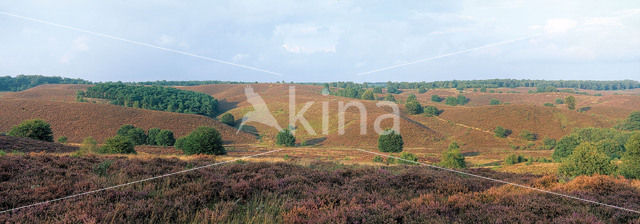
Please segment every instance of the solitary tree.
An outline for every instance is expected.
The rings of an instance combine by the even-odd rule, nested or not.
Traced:
[[[288,147],[295,146],[295,137],[291,132],[289,129],[282,129],[276,136],[276,143],[277,145],[286,146]]]
[[[405,106],[406,109],[409,114],[419,114],[423,112],[423,108],[419,102],[415,101],[410,101],[406,103]]]
[[[30,120],[26,120],[19,124],[15,126],[7,133],[11,136],[21,137],[44,141],[53,142],[53,133],[49,124],[43,120],[37,119]]]
[[[234,126],[235,124],[235,119],[233,115],[229,113],[226,113],[222,115],[220,119],[221,122],[226,124],[230,126]]]
[[[449,146],[447,150],[443,152],[441,156],[441,160],[439,164],[440,166],[450,168],[466,168],[466,164],[464,156],[460,152],[460,148],[458,144],[454,141]]]
[[[565,98],[565,102],[567,105],[569,110],[570,108],[571,110],[575,109],[576,104],[576,100],[574,96],[568,96]]]
[[[181,138],[176,142],[176,148],[181,149],[184,153],[188,155],[195,154],[210,154],[221,155],[226,154],[226,151],[222,144],[222,139],[220,133],[215,129],[211,127],[203,126],[199,127],[188,135]]]
[[[378,149],[382,152],[401,152],[403,149],[404,142],[403,141],[402,136],[393,130],[389,129],[386,129],[383,134],[379,135],[378,142]]]

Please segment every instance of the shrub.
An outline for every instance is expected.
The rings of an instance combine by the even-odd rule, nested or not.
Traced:
[[[487,88],[483,86],[482,88],[481,86],[480,92],[487,92]]]
[[[425,116],[429,116],[429,117],[433,116],[437,116],[441,114],[443,112],[436,107],[434,106],[425,106],[424,109]]]
[[[567,104],[569,110],[570,109],[572,110],[575,109],[576,103],[576,101],[575,97],[571,96],[567,96],[565,99],[565,103]]]
[[[457,99],[457,104],[460,105],[464,105],[469,102],[469,99],[467,98],[463,95],[458,95],[456,99]]]
[[[558,171],[561,176],[568,177],[574,177],[582,175],[591,175],[596,174],[607,175],[612,174],[615,170],[615,166],[611,163],[609,158],[603,153],[598,151],[596,146],[591,143],[585,142],[576,147],[573,153],[566,159],[561,164]]]
[[[44,141],[53,142],[53,133],[49,124],[43,120],[37,119],[33,119],[29,120],[26,120],[19,124],[15,126],[7,133],[11,136],[21,137]]]
[[[98,152],[97,142],[96,141],[93,137],[89,136],[84,139],[83,140],[80,147],[80,150],[87,152]]]
[[[491,99],[490,101],[490,105],[500,105],[501,103],[499,100],[495,99]]]
[[[282,146],[286,146],[288,147],[295,146],[295,137],[292,132],[288,129],[282,129],[276,136],[276,144]]]
[[[384,162],[384,159],[380,156],[376,156],[373,158],[373,162],[380,163]]]
[[[378,149],[382,152],[401,152],[403,149],[403,139],[401,135],[390,129],[388,129],[381,135],[379,135],[378,142]]]
[[[132,153],[135,154],[135,145],[131,140],[130,138],[123,136],[117,135],[115,136],[107,139],[105,142],[104,146],[102,146],[99,150],[100,153],[115,154],[128,154]]]
[[[558,98],[555,100],[555,104],[564,104],[564,100],[562,98]]]
[[[614,159],[621,158],[622,155],[625,151],[625,146],[619,143],[612,139],[604,139],[594,143],[597,148],[599,152],[602,152],[606,154],[610,159]]]
[[[552,138],[545,137],[543,140],[543,145],[544,149],[549,150],[553,149],[556,145],[556,140]]]
[[[509,129],[506,129],[500,126],[497,126],[494,130],[494,132],[496,137],[505,138],[511,134],[513,132]]]
[[[624,130],[640,130],[640,111],[633,111],[628,117],[618,128]]]
[[[431,98],[432,101],[435,102],[441,102],[443,101],[443,97],[442,99],[439,95],[432,95]]]
[[[418,93],[422,94],[427,92],[427,89],[421,86],[421,87],[418,88]]]
[[[526,140],[530,141],[534,141],[537,140],[537,134],[531,132],[527,130],[523,130],[520,134],[520,138],[521,137]]]
[[[235,124],[235,119],[233,115],[229,113],[226,113],[222,115],[220,119],[221,122],[226,124],[230,126],[234,126]]]
[[[512,154],[505,158],[505,164],[511,165],[528,161],[528,160],[523,157],[524,156]]]
[[[226,151],[222,144],[222,139],[220,133],[215,129],[211,127],[203,126],[199,127],[188,135],[181,138],[176,142],[176,148],[181,149],[184,153],[188,155],[197,154],[208,154],[221,155],[226,154]]]
[[[384,101],[396,102],[396,101],[393,95],[389,93],[384,97]]]
[[[364,100],[375,100],[374,92],[371,90],[369,89],[365,91],[364,92],[361,97]]]
[[[98,164],[93,168],[93,172],[97,175],[103,177],[109,176],[108,175],[108,168],[111,166],[112,162],[111,160],[106,160]]]
[[[582,107],[577,110],[579,112],[585,112],[591,110],[591,107]]]
[[[156,140],[158,133],[162,130],[158,128],[152,128],[148,130],[147,140],[147,144],[150,145],[157,145]]]
[[[622,163],[620,166],[620,174],[627,178],[634,179],[640,179],[640,133],[636,133],[628,139],[625,145],[626,151],[622,158]]]
[[[59,137],[57,141],[60,143],[65,143],[69,140],[68,139],[66,136],[63,136]]]
[[[551,107],[553,107],[556,106],[552,103],[544,103],[544,106]]]
[[[411,153],[406,152],[402,152],[399,157],[402,158],[395,161],[399,164],[416,165],[418,160],[418,157],[415,155]]]
[[[456,97],[450,96],[446,98],[445,103],[446,104],[452,106],[457,106],[458,104],[458,99]]]
[[[419,114],[423,112],[423,108],[421,104],[416,101],[408,101],[405,105],[405,107],[408,113],[411,114],[416,115],[414,114]]]
[[[146,135],[144,130],[140,128],[138,128],[130,124],[125,124],[120,127],[117,132],[117,135],[126,137],[130,139],[135,145],[142,145],[147,143],[147,135]]]
[[[449,145],[448,150],[442,153],[441,158],[439,165],[443,167],[452,168],[466,168],[466,164],[464,156],[460,153],[458,144],[454,141]]]
[[[156,145],[165,146],[172,146],[174,145],[176,140],[175,139],[173,132],[169,130],[165,130],[163,129],[156,135],[155,140]]]
[[[418,102],[416,95],[412,94],[410,94],[407,98],[406,102],[408,103],[411,102]]]

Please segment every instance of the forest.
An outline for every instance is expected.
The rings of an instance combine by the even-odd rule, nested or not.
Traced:
[[[425,88],[429,89],[440,88],[504,88],[529,87],[537,87],[539,86],[559,88],[571,88],[597,90],[619,90],[640,88],[640,82],[632,80],[608,81],[580,80],[528,80],[506,79],[490,79],[486,80],[459,80],[445,81],[423,82],[397,82],[375,83],[365,83],[361,84],[350,82],[332,82],[327,84],[331,87],[344,88],[351,86],[360,86],[363,88],[378,86],[382,86],[393,89],[414,89]]]
[[[82,102],[84,97],[91,98],[108,99],[112,104],[130,107],[164,111],[183,113],[199,114],[211,117],[214,117],[217,113],[217,109],[218,103],[216,99],[203,93],[177,89],[168,87],[156,86],[146,86],[118,83],[101,83],[89,88],[85,91],[78,91],[78,99]]]
[[[35,75],[19,75],[15,77],[7,76],[0,76],[0,91],[20,91],[44,84],[90,84],[91,82],[86,80],[60,77],[45,76]]]

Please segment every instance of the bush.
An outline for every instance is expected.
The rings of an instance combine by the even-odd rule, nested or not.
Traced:
[[[21,137],[44,141],[53,142],[53,133],[49,124],[43,120],[37,119],[33,119],[29,120],[26,120],[19,124],[15,126],[7,133],[11,136]]]
[[[565,99],[565,103],[567,104],[569,110],[570,109],[572,110],[575,109],[576,103],[576,101],[575,97],[571,96],[567,96]]]
[[[563,137],[557,142],[556,147],[553,154],[552,153],[552,157],[554,161],[559,162],[563,159],[571,155],[574,150],[580,143],[580,142],[579,138],[575,135],[569,135]]]
[[[537,140],[537,134],[531,132],[527,130],[523,130],[520,134],[520,138],[521,137],[526,140],[530,141],[534,141]]]
[[[611,159],[616,159],[621,158],[621,157],[625,151],[625,146],[620,144],[614,140],[612,139],[603,139],[603,140],[596,142],[595,145],[597,148],[599,152],[603,152],[604,153]]]
[[[457,106],[458,104],[458,99],[456,97],[450,96],[446,98],[445,103],[446,104],[452,106]]]
[[[395,161],[399,164],[416,165],[418,160],[417,156],[411,153],[406,152],[402,152],[399,157],[402,158]]]
[[[98,152],[97,142],[96,141],[93,137],[89,136],[84,139],[83,140],[80,147],[80,150],[87,152]]]
[[[468,103],[469,101],[470,100],[463,95],[458,95],[456,99],[457,99],[457,104],[460,105],[464,105]]]
[[[497,126],[494,130],[495,135],[496,137],[505,138],[509,136],[512,132],[510,129],[506,129],[500,126]]]
[[[410,94],[407,98],[406,102],[408,103],[411,102],[418,102],[416,95],[412,94]]]
[[[495,99],[491,99],[490,101],[490,105],[500,105],[501,103],[499,100]]]
[[[147,143],[147,135],[146,135],[144,130],[140,128],[138,128],[130,124],[125,124],[120,127],[117,132],[117,135],[126,137],[130,139],[135,145],[142,145]]]
[[[222,155],[226,154],[226,151],[222,144],[222,139],[220,134],[215,128],[202,126],[199,127],[188,135],[181,138],[176,142],[176,148],[181,149],[184,153],[188,155],[197,154],[207,154]]]
[[[556,106],[552,103],[544,103],[544,106],[551,107],[553,107]]]
[[[290,147],[295,146],[295,137],[291,132],[289,129],[283,129],[277,134],[276,139],[276,144],[282,146]]]
[[[389,93],[384,97],[384,101],[395,102],[396,102],[396,101],[393,95]]]
[[[456,168],[460,169],[462,168],[466,168],[466,164],[464,156],[460,153],[459,147],[457,143],[454,141],[449,145],[448,150],[442,153],[441,158],[439,165],[443,167],[450,168]]]
[[[380,163],[384,162],[384,159],[380,156],[376,156],[373,158],[373,162]]]
[[[111,166],[112,162],[111,160],[106,160],[96,165],[93,169],[93,173],[94,173],[99,176],[104,177],[108,176],[108,168]]]
[[[63,136],[59,137],[57,141],[60,143],[65,143],[69,140],[68,139],[66,136]]]
[[[525,162],[528,160],[523,157],[524,156],[512,154],[505,158],[505,164],[511,165],[519,163]]]
[[[418,89],[418,93],[421,94],[428,92],[427,91],[427,89],[423,87],[419,87]]]
[[[378,142],[378,149],[382,152],[401,152],[403,149],[403,139],[401,135],[390,129],[388,129],[381,135],[379,135]]]
[[[365,91],[364,92],[361,97],[364,100],[375,100],[374,92],[371,90],[369,89]]]
[[[117,154],[128,154],[132,153],[134,154],[136,153],[135,149],[135,145],[131,140],[130,138],[123,136],[117,135],[115,136],[107,139],[105,142],[104,146],[102,146],[99,150],[100,153]]]
[[[423,108],[420,103],[419,103],[416,101],[408,101],[405,105],[405,107],[408,113],[413,115],[422,113],[423,112]]]
[[[437,95],[432,95],[431,98],[432,101],[435,102],[442,102],[443,100],[444,99]]]
[[[552,138],[545,137],[543,140],[543,145],[544,149],[549,150],[555,148],[556,144],[556,140]]]
[[[222,115],[220,119],[221,122],[226,124],[230,126],[235,126],[235,119],[233,115],[229,113],[226,113]]]
[[[585,142],[576,147],[573,153],[566,159],[561,164],[558,171],[561,176],[568,177],[574,177],[582,175],[591,175],[596,174],[607,175],[612,174],[615,170],[615,166],[611,163],[609,158],[603,153],[598,151],[596,146],[591,143]]]
[[[175,139],[173,132],[169,130],[165,130],[163,129],[156,135],[155,140],[156,145],[165,146],[172,146],[174,145],[176,140]]]
[[[162,130],[158,128],[152,128],[148,130],[147,140],[147,144],[150,145],[157,145],[156,140],[158,133]]]
[[[618,128],[624,130],[640,130],[640,111],[633,111],[628,117]]]
[[[555,100],[555,104],[564,104],[564,100],[562,98],[558,98]]]
[[[441,114],[443,112],[436,107],[434,106],[425,106],[424,109],[425,116],[431,117],[432,116],[437,116]]]
[[[620,174],[626,178],[633,179],[640,179],[640,133],[636,133],[628,139],[625,145],[626,151],[622,158],[622,163],[620,166]]]
[[[374,87],[373,89],[373,93],[380,94],[384,93],[383,92],[382,87]]]

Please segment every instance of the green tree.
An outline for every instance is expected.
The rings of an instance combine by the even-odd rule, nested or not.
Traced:
[[[495,99],[491,99],[490,101],[490,105],[500,105],[501,103],[499,100]]]
[[[389,93],[384,97],[384,101],[395,102],[396,102],[396,101],[393,95]]]
[[[378,142],[378,149],[382,152],[400,152],[403,150],[403,146],[404,144],[402,136],[393,130],[389,129],[386,129],[383,134],[379,135]]]
[[[555,148],[556,144],[556,140],[552,138],[545,137],[543,140],[543,143],[544,149],[550,150]]]
[[[100,153],[115,154],[134,154],[136,153],[135,149],[135,145],[131,140],[130,138],[124,136],[116,135],[116,136],[109,138],[105,141],[105,144],[101,147],[99,151]]]
[[[162,130],[158,128],[152,128],[148,130],[147,140],[147,144],[150,145],[157,145],[156,138],[157,140],[158,133]]]
[[[369,89],[365,91],[364,92],[361,97],[364,100],[375,100],[374,92],[371,90]]]
[[[626,151],[622,158],[622,163],[620,166],[620,172],[624,177],[632,179],[640,179],[640,133],[636,133],[630,137],[627,141],[625,145]]]
[[[174,145],[176,140],[175,139],[173,132],[169,130],[165,130],[163,129],[158,132],[155,138],[155,141],[156,145],[165,146],[172,146]]]
[[[557,162],[561,161],[572,154],[574,150],[580,143],[581,142],[578,136],[577,136],[573,134],[571,135],[565,136],[560,139],[557,143],[554,151],[552,155],[553,160]]]
[[[570,108],[571,110],[575,109],[576,104],[576,100],[574,96],[568,96],[565,98],[565,102],[567,105],[569,110]]]
[[[458,104],[458,99],[456,97],[450,96],[446,98],[445,103],[446,104],[452,106],[457,106]]]
[[[458,144],[454,141],[449,146],[447,150],[443,152],[441,156],[441,160],[439,163],[440,166],[448,168],[456,168],[460,169],[462,168],[466,168],[466,164],[464,155],[460,152],[460,148]]]
[[[142,145],[147,143],[147,135],[146,135],[144,130],[140,128],[138,128],[130,124],[126,124],[122,126],[121,126],[117,132],[117,135],[126,137],[130,139],[135,145]]]
[[[494,130],[494,132],[496,137],[505,138],[511,134],[513,132],[509,129],[506,129],[500,126],[497,126]]]
[[[408,103],[411,102],[418,102],[416,95],[412,94],[410,94],[407,98],[406,102]]]
[[[429,106],[425,106],[424,109],[425,116],[431,117],[432,116],[437,116],[441,114],[443,112],[437,108],[438,107],[427,105]]]
[[[418,88],[418,93],[421,94],[428,92],[427,91],[427,89],[421,86],[421,87]]]
[[[480,92],[484,92],[482,93],[487,92],[487,88],[484,86],[482,86],[480,90]]]
[[[33,119],[29,120],[26,120],[19,124],[15,126],[7,133],[11,136],[21,137],[44,141],[53,142],[53,133],[49,124],[43,120],[39,119]]]
[[[555,104],[564,104],[564,100],[562,98],[558,98],[555,100]]]
[[[531,132],[527,130],[522,130],[520,134],[520,138],[521,137],[526,140],[530,141],[534,141],[537,140],[537,134]]]
[[[276,136],[276,144],[282,146],[290,147],[295,146],[295,143],[296,139],[292,132],[288,129],[282,129]]]
[[[625,151],[625,146],[618,143],[616,140],[612,139],[604,139],[595,143],[596,148],[597,147],[598,151],[605,153],[610,159],[614,159],[621,158],[622,155]]]
[[[432,101],[435,102],[441,102],[444,100],[438,95],[432,95],[431,98]]]
[[[226,154],[226,151],[222,144],[222,138],[219,132],[215,129],[211,127],[202,126],[197,128],[192,132],[188,135],[181,138],[176,142],[176,148],[181,149],[186,155],[199,154],[207,154],[222,155]]]
[[[577,146],[572,154],[566,159],[561,164],[558,171],[561,176],[568,177],[574,177],[582,175],[589,175],[598,174],[607,175],[612,174],[615,170],[615,165],[611,163],[609,157],[603,153],[598,151],[597,147],[593,143],[584,142]]]
[[[226,113],[222,115],[220,119],[221,122],[226,124],[230,126],[235,126],[235,119],[233,115],[229,113]]]
[[[423,108],[421,104],[416,101],[410,101],[406,103],[405,106],[406,109],[409,114],[413,114],[413,115],[422,113],[423,112]]]
[[[457,104],[462,105],[464,105],[470,100],[467,98],[463,95],[458,95],[456,99],[457,99]]]
[[[93,137],[89,136],[89,137],[84,138],[79,149],[86,152],[98,152],[97,142]]]

